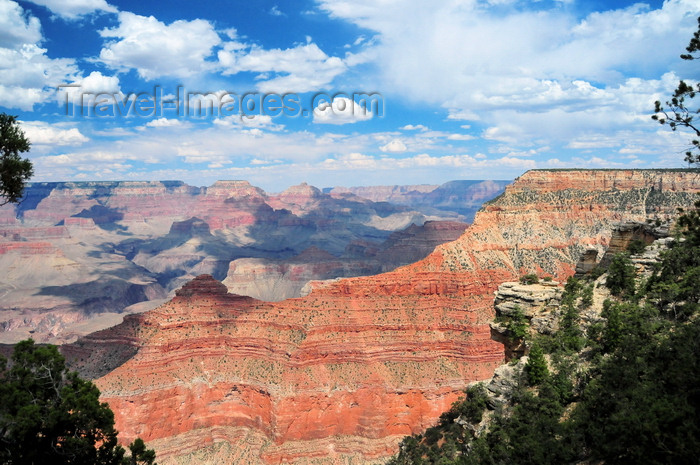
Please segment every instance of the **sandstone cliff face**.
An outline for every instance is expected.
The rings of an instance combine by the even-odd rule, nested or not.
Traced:
[[[425,428],[455,399],[465,380],[487,378],[502,358],[501,347],[490,339],[488,326],[480,320],[482,312],[465,312],[457,306],[480,289],[434,274],[420,284],[420,291],[410,291],[417,284],[408,278],[387,287],[362,278],[344,280],[342,284],[304,298],[273,304],[225,293],[225,287],[208,276],[199,277],[181,289],[171,302],[138,316],[139,325],[133,329],[141,348],[133,358],[96,382],[116,414],[118,427],[126,440],[138,434],[159,452],[159,463],[175,463],[192,454],[204,463],[219,463],[221,440],[229,452],[245,450],[238,463],[313,463],[314,457],[341,464],[352,457],[366,462],[390,454],[399,436]],[[453,295],[439,296],[440,291],[449,289]],[[227,464],[235,459],[232,455],[224,457]],[[402,296],[398,288],[403,288],[410,294]]]
[[[700,172],[696,170],[537,170],[527,172],[506,189],[503,195],[485,204],[466,234],[455,243],[438,247],[436,254],[442,258],[439,269],[477,269],[483,266],[483,260],[471,253],[465,252],[466,240],[486,249],[504,251],[499,257],[500,264],[518,274],[537,272],[561,278],[573,274],[576,262],[587,248],[601,252],[608,246],[615,225],[628,221],[644,222],[649,218],[665,221],[677,215],[677,207],[687,208],[692,206],[700,189]]]
[[[490,338],[494,293],[500,283],[515,280],[525,272],[553,275],[561,282],[574,272],[576,261],[587,247],[606,247],[615,223],[655,216],[663,219],[673,215],[677,206],[689,207],[700,188],[700,174],[696,171],[535,171],[524,174],[502,196],[485,206],[477,215],[474,223],[458,240],[441,246],[424,260],[382,275],[316,283],[309,296],[271,304],[229,294],[209,277],[201,277],[186,285],[171,302],[133,318],[112,330],[135,340],[139,351],[125,363],[96,381],[116,415],[117,426],[126,441],[139,435],[158,451],[159,463],[344,463],[374,463],[393,453],[402,435],[420,431],[434,422],[471,381],[489,378],[504,356],[503,346]]]

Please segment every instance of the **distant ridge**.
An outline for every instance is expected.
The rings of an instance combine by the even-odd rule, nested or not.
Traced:
[[[411,207],[427,213],[433,213],[437,210],[447,212],[457,212],[463,221],[471,222],[475,214],[484,202],[501,194],[507,185],[513,182],[508,180],[456,180],[439,185],[410,185],[351,187],[341,187],[327,188],[323,191],[337,196],[351,194],[377,202],[383,201]]]

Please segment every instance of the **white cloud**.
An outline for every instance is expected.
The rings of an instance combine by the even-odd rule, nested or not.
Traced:
[[[98,71],[93,71],[87,76],[67,84],[59,86],[57,93],[57,98],[59,106],[66,106],[67,104],[91,106],[95,104],[96,97],[100,94],[107,94],[119,99],[125,98],[120,89],[119,78],[116,76],[106,76]]]
[[[259,164],[263,160],[272,165],[282,164],[286,166],[297,163],[313,163],[323,159],[330,153],[347,153],[356,152],[369,142],[365,138],[357,139],[343,135],[317,136],[306,131],[287,133],[282,133],[262,127],[248,127],[241,123],[229,125],[187,122],[192,126],[186,131],[168,131],[161,127],[141,126],[139,130],[116,139],[94,139],[83,144],[79,150],[73,150],[67,153],[60,153],[60,148],[54,148],[51,154],[35,157],[36,180],[73,179],[78,172],[91,171],[94,175],[93,179],[99,179],[108,164],[113,172],[118,165],[130,166],[135,172],[148,179],[163,179],[163,177],[191,179],[194,171],[175,176],[163,174],[152,167],[136,169],[136,164],[144,163],[170,167],[183,164],[194,165],[231,164],[244,165],[252,159],[259,161],[250,165],[263,168],[270,165]],[[160,121],[155,126],[165,124]]]
[[[320,102],[318,106],[313,110],[314,117],[313,119],[314,123],[327,124],[334,124],[339,125],[368,120],[373,117],[373,113],[347,97],[335,97],[331,105],[327,102]]]
[[[46,50],[40,46],[43,40],[40,23],[37,18],[26,12],[16,3],[8,0],[0,0],[0,106],[25,110],[31,110],[35,104],[43,102],[50,98],[54,91],[56,85],[74,78],[78,71],[74,59],[50,58],[46,55]]]
[[[212,24],[206,20],[196,19],[191,21],[179,20],[167,25],[151,16],[147,17],[128,12],[119,12],[119,26],[100,31],[100,35],[108,39],[118,39],[109,41],[100,53],[99,60],[111,68],[121,71],[136,69],[140,76],[149,81],[163,76],[180,77],[192,76],[213,68],[214,64],[205,60],[212,55],[213,48],[218,45],[221,41]]]
[[[454,133],[455,134],[451,134],[446,137],[450,140],[465,141],[473,140],[475,137],[471,135],[466,134]]]
[[[165,128],[170,127],[180,127],[184,124],[181,120],[175,119],[170,119],[163,117],[148,122],[146,125],[148,127]]]
[[[104,151],[88,151],[84,152],[77,152],[65,154],[47,156],[36,159],[36,161],[39,166],[51,168],[63,166],[89,170],[97,168],[96,164],[102,165],[107,164],[111,165],[118,164],[127,166],[122,162],[139,159],[136,155],[124,152]]]
[[[420,154],[406,158],[378,158],[360,153],[352,153],[323,160],[322,167],[331,170],[407,170],[421,168],[487,168],[500,167],[515,168],[525,170],[537,167],[536,161],[506,156],[495,159],[486,159],[482,157],[473,157],[469,155],[443,155],[435,156],[427,154]]]
[[[250,164],[253,165],[265,165],[278,164],[282,164],[283,162],[284,161],[278,159],[268,160],[267,160],[255,158],[251,160],[250,159]]]
[[[324,168],[331,170],[374,170],[378,168],[378,159],[361,153],[354,152],[349,154],[338,156],[334,158],[330,158],[323,161]]]
[[[263,92],[275,92],[279,93],[296,92],[300,93],[323,89],[337,76],[345,71],[347,67],[340,58],[327,56],[315,43],[309,43],[286,49],[272,49],[268,50],[255,46],[249,48],[240,42],[227,42],[218,53],[219,60],[224,69],[223,74],[232,75],[241,72],[259,72],[257,88]],[[273,73],[275,77],[270,77],[269,73]]]
[[[59,126],[52,125],[46,122],[40,121],[21,121],[20,125],[26,136],[30,141],[33,148],[37,145],[62,146],[69,146],[80,145],[90,140],[82,134],[77,128],[64,129]]]
[[[237,39],[238,35],[238,31],[234,28],[227,28],[221,31],[225,36],[232,40],[233,40]]]
[[[239,123],[230,124],[193,124],[188,131],[163,131],[159,128],[146,126],[121,140],[91,140],[69,153],[35,157],[36,180],[67,179],[156,179],[181,179],[194,185],[202,185],[224,178],[241,178],[276,192],[283,186],[306,181],[318,186],[345,185],[349,183],[380,184],[440,183],[450,179],[493,179],[496,172],[501,179],[512,178],[531,168],[565,166],[616,167],[631,163],[638,167],[650,166],[648,161],[627,156],[640,154],[633,149],[644,145],[644,133],[623,135],[624,144],[611,153],[562,161],[543,160],[540,154],[553,151],[544,145],[524,151],[506,149],[489,155],[454,152],[451,147],[438,144],[445,139],[445,135],[436,134],[429,139],[439,141],[431,152],[408,156],[377,150],[377,142],[388,143],[397,138],[396,132],[345,135],[334,133],[316,134],[305,131],[291,132],[277,132],[262,128],[248,128]],[[413,137],[401,136],[402,142],[414,150],[424,132]],[[648,148],[654,149],[674,138],[668,133],[659,145]],[[141,163],[152,164],[146,170]],[[654,159],[662,152],[656,150]]]
[[[425,125],[421,124],[415,124],[417,125],[410,124],[408,124],[400,128],[402,130],[408,130],[413,131],[411,130],[427,131],[428,129]]]
[[[583,137],[572,141],[565,147],[575,149],[596,149],[617,147],[621,145],[622,141],[613,137],[608,137],[597,135],[599,136],[592,136],[587,138]]]
[[[383,152],[398,153],[405,152],[407,149],[406,145],[399,139],[392,139],[391,141],[384,145],[379,148]]]
[[[375,46],[379,55],[378,63],[384,79],[399,86],[398,91],[415,90],[409,94],[423,99],[435,97],[437,102],[445,102],[455,98],[482,99],[487,102],[498,97],[530,95],[534,98],[541,93],[550,93],[546,81],[557,81],[562,87],[576,80],[586,81],[613,82],[624,72],[643,72],[652,67],[667,69],[668,64],[677,60],[678,50],[682,50],[694,28],[699,6],[696,0],[673,0],[665,2],[661,10],[649,10],[638,5],[625,9],[594,13],[579,21],[568,10],[556,8],[534,12],[518,8],[499,10],[498,16],[477,2],[459,2],[443,1],[427,4],[418,0],[399,2],[377,2],[365,0],[350,3],[344,0],[321,0],[321,7],[333,15],[378,32],[381,38]],[[515,88],[502,85],[510,81],[519,85]],[[542,81],[545,86],[529,87],[537,81]],[[524,78],[520,84],[515,78]]]
[[[518,125],[506,123],[501,124],[503,125],[489,127],[484,132],[482,136],[484,139],[496,141],[514,145],[523,140],[524,132]]]
[[[66,19],[74,20],[84,15],[99,11],[114,13],[118,11],[114,6],[110,5],[104,0],[28,0],[33,3],[47,7],[52,12],[57,15]]]
[[[80,85],[81,92],[98,93],[105,93],[120,94],[121,92],[119,84],[119,78],[116,76],[107,76],[98,71],[93,71],[86,77],[77,82],[73,83]]]
[[[461,108],[448,108],[448,115],[447,120],[464,120],[477,121],[481,120],[479,113]]]
[[[273,7],[269,10],[269,14],[273,16],[286,16],[286,14],[281,11],[278,6],[279,5],[273,5]]]
[[[274,123],[272,117],[269,115],[255,114],[248,115],[235,115],[218,118],[213,121],[215,125],[223,127],[234,127],[257,128],[264,128],[269,130],[278,131],[282,130],[283,126]]]
[[[627,8],[592,13],[580,18],[575,16],[577,9],[541,6],[530,12],[522,2],[512,6],[507,2],[492,7],[483,2],[425,1],[319,0],[320,7],[332,17],[345,20],[375,32],[377,39],[357,53],[370,58],[376,72],[371,78],[383,88],[418,102],[441,106],[448,111],[448,119],[480,121],[487,127],[486,137],[498,141],[529,144],[533,138],[546,138],[565,143],[584,133],[597,132],[608,133],[637,124],[648,124],[648,112],[655,98],[670,94],[662,92],[667,80],[658,78],[681,61],[678,57],[696,28],[700,5],[696,0],[667,0],[656,10],[640,3]]]
[[[38,43],[42,40],[41,25],[38,18],[25,13],[23,9],[15,1],[3,0],[0,3],[0,47],[7,48],[11,48],[20,47],[25,44],[34,44]]]

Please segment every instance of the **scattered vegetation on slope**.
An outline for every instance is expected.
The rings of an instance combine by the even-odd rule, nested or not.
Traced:
[[[422,434],[405,438],[400,445],[400,453],[389,461],[389,465],[426,464],[444,465],[581,464],[697,464],[700,451],[700,304],[700,205],[698,201],[696,210],[684,214],[678,222],[678,235],[647,280],[637,277],[627,254],[616,255],[603,279],[610,295],[597,319],[582,318],[581,313],[593,304],[594,284],[591,278],[579,280],[572,278],[567,283],[559,311],[559,328],[554,334],[527,336],[526,343],[530,348],[528,363],[519,362],[515,387],[504,402],[495,402],[482,384],[471,386],[466,393],[466,399],[456,403],[440,417],[439,423]]]

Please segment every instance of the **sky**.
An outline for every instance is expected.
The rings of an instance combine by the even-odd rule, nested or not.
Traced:
[[[305,181],[318,187],[402,184],[438,184],[457,179],[512,179],[533,168],[639,168],[680,167],[691,135],[672,131],[651,120],[655,100],[667,100],[681,79],[700,80],[698,64],[680,59],[698,23],[700,0],[635,1],[517,0],[280,0],[208,1],[0,0],[0,111],[17,116],[33,147],[27,154],[36,169],[32,181],[129,180],[181,180],[196,186],[211,185],[215,180],[242,179],[273,193]]]

